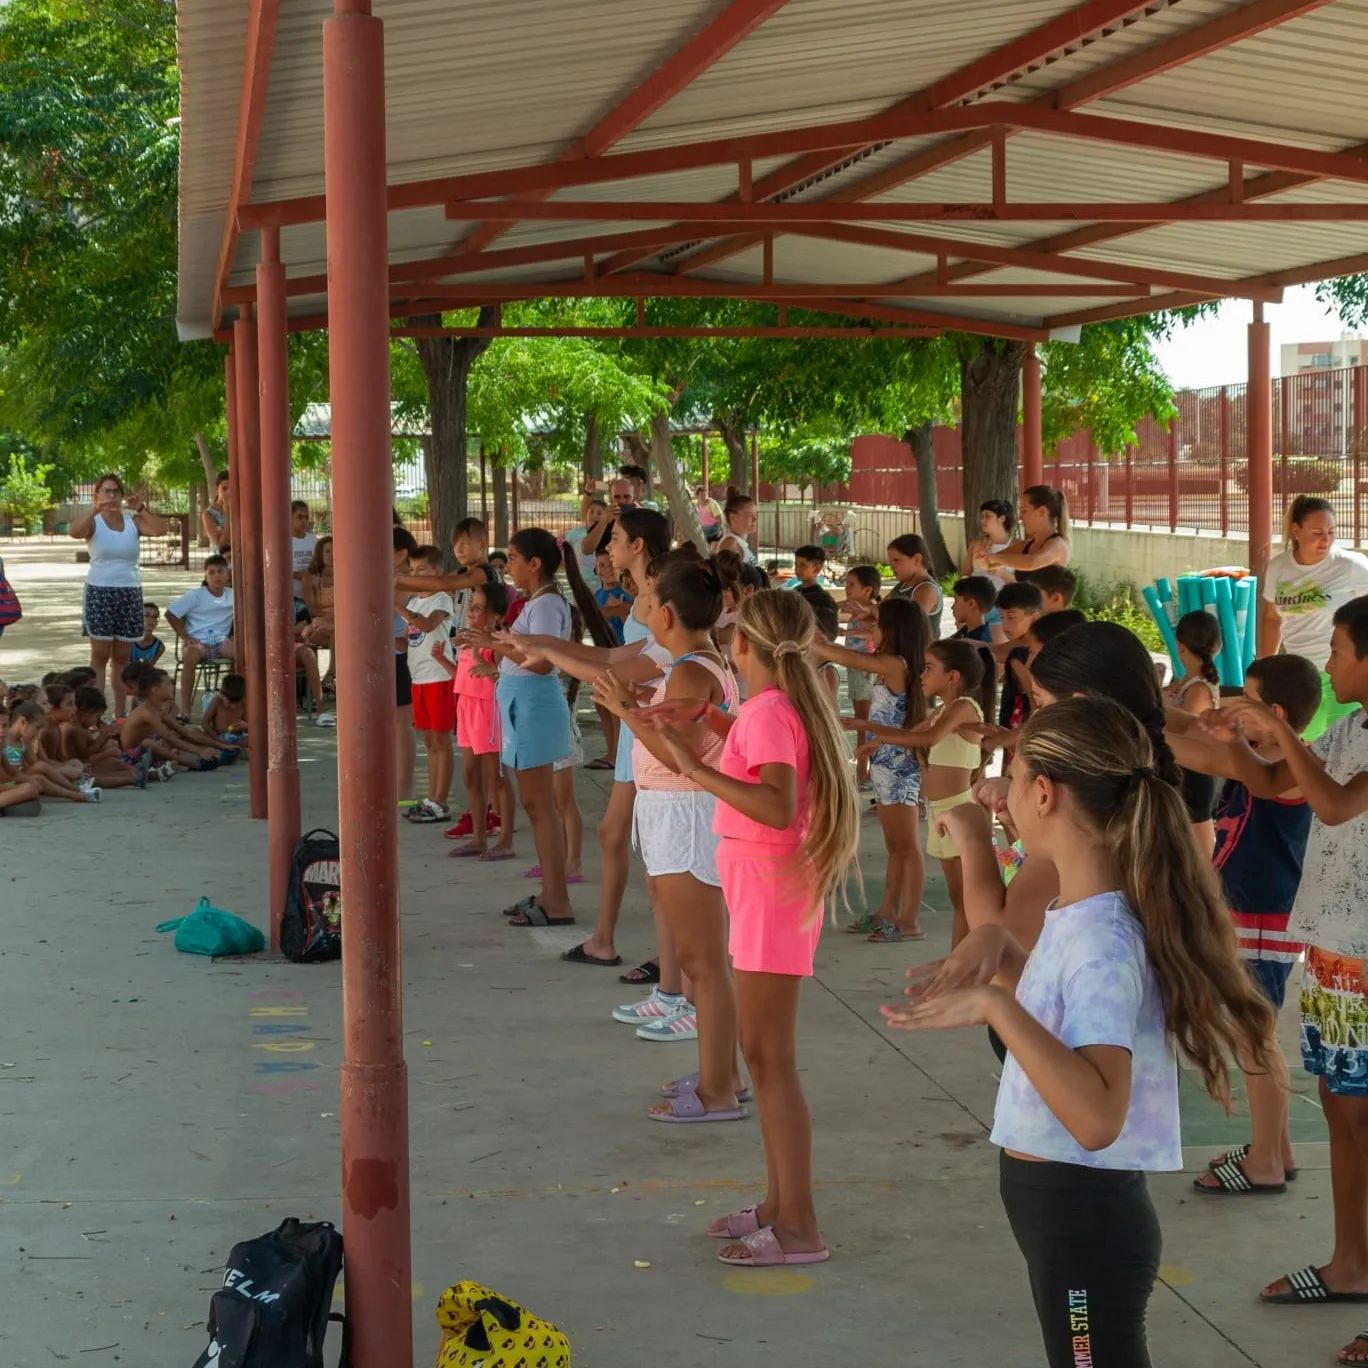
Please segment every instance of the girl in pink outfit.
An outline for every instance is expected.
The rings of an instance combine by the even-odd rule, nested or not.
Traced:
[[[456,743],[461,751],[464,781],[474,825],[471,840],[449,851],[452,858],[477,858],[488,861],[501,861],[514,857],[512,844],[514,813],[512,788],[500,765],[501,731],[495,691],[498,669],[492,651],[462,647],[454,665],[437,642],[432,654],[453,676],[453,687],[456,693]],[[491,583],[473,588],[464,621],[472,629],[491,632],[502,625],[508,605],[508,591],[503,584]],[[499,838],[492,848],[487,847],[487,813],[491,801],[500,817]]]
[[[810,1119],[798,1077],[795,1055],[796,1015],[800,982],[812,974],[824,900],[840,886],[855,858],[859,834],[858,800],[835,710],[810,658],[816,622],[806,602],[796,595],[767,589],[742,603],[730,652],[748,698],[734,717],[699,701],[671,700],[651,713],[678,772],[718,799],[714,830],[721,838],[716,862],[731,923],[730,941],[742,1049],[751,1077],[764,1139],[769,1190],[762,1202],[714,1222],[708,1234],[729,1241],[718,1251],[721,1262],[750,1267],[821,1262],[827,1258],[812,1199]],[[708,766],[677,724],[696,720],[726,738],[717,770]]]

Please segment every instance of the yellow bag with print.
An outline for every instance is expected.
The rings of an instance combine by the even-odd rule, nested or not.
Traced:
[[[434,1368],[571,1368],[571,1353],[568,1338],[555,1326],[487,1288],[468,1280],[449,1287],[440,1298],[435,1314],[443,1336]]]

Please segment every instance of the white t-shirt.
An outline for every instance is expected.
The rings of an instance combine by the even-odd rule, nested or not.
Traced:
[[[1303,865],[1305,874],[1298,887],[1288,931],[1295,939],[1333,952],[1360,958],[1368,957],[1368,812],[1350,821],[1331,827],[1313,815]],[[1312,753],[1322,760],[1329,776],[1341,784],[1368,767],[1368,715],[1359,710],[1338,720],[1310,746]]]
[[[109,527],[102,514],[96,513],[92,534],[88,542],[90,561],[87,583],[91,586],[105,588],[137,588],[141,586],[139,563],[140,536],[131,512],[125,511],[123,515],[123,530],[116,532]]]
[[[440,641],[444,657],[451,659],[449,619],[453,609],[452,597],[443,590],[430,595],[410,597],[406,605],[408,612],[425,617],[438,612],[444,612],[448,618],[428,631],[407,623],[408,654],[407,659],[411,679],[414,684],[426,684],[450,682],[452,677],[432,655],[432,641]]]
[[[1109,1170],[1174,1171],[1183,1169],[1180,1134],[1177,1060],[1166,1031],[1163,1003],[1148,960],[1143,931],[1120,893],[1111,891],[1067,906],[1047,908],[1044,929],[1029,957],[1015,995],[1020,1005],[1054,1036],[1072,1049],[1095,1045],[1121,1046],[1132,1054],[1131,1098],[1122,1132],[1114,1143],[1101,1151],[1084,1150],[1050,1109],[1010,1054],[1001,1077],[991,1138],[993,1144],[1041,1159]]]
[[[293,574],[297,578],[307,571],[313,556],[319,538],[313,531],[309,531],[302,537],[292,537],[292,550]]]
[[[1282,640],[1286,651],[1309,659],[1318,669],[1323,670],[1329,654],[1334,614],[1344,604],[1368,592],[1368,558],[1359,553],[1335,545],[1319,565],[1298,565],[1290,548],[1270,560],[1263,582],[1262,597],[1277,606],[1281,619]]]
[[[234,604],[233,589],[227,588],[217,597],[203,584],[182,595],[169,605],[168,611],[182,621],[189,636],[207,644],[219,644],[230,636],[233,625]]]
[[[551,636],[569,640],[571,633],[571,615],[569,606],[558,591],[551,590],[530,599],[523,607],[510,630],[515,635]],[[500,660],[500,673],[507,675],[527,675],[537,673],[505,657]]]

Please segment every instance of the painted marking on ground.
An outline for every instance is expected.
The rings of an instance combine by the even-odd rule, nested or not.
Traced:
[[[1181,1265],[1161,1264],[1158,1270],[1158,1276],[1160,1280],[1171,1287],[1176,1288],[1191,1286],[1198,1281],[1198,1276],[1193,1270]]]
[[[736,1269],[723,1276],[722,1285],[725,1290],[736,1295],[778,1298],[806,1294],[814,1285],[814,1279],[809,1275],[786,1269],[757,1268],[753,1269]]]

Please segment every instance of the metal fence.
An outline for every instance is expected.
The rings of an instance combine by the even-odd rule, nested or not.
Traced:
[[[1117,454],[1104,454],[1086,431],[1070,436],[1044,458],[1044,479],[1067,493],[1071,514],[1080,521],[1129,528],[1203,531],[1225,535],[1248,532],[1247,385],[1235,384],[1177,393],[1177,416],[1166,426],[1147,419],[1138,426],[1136,443]],[[1280,506],[1301,493],[1325,497],[1335,509],[1342,538],[1362,545],[1368,532],[1368,366],[1302,373],[1272,381],[1275,503]],[[890,438],[859,438],[852,447],[852,477],[847,485],[817,490],[820,502],[864,508],[917,508],[919,501],[917,476],[907,446]],[[958,431],[939,427],[934,436],[938,507],[950,513],[963,512],[962,454]]]

